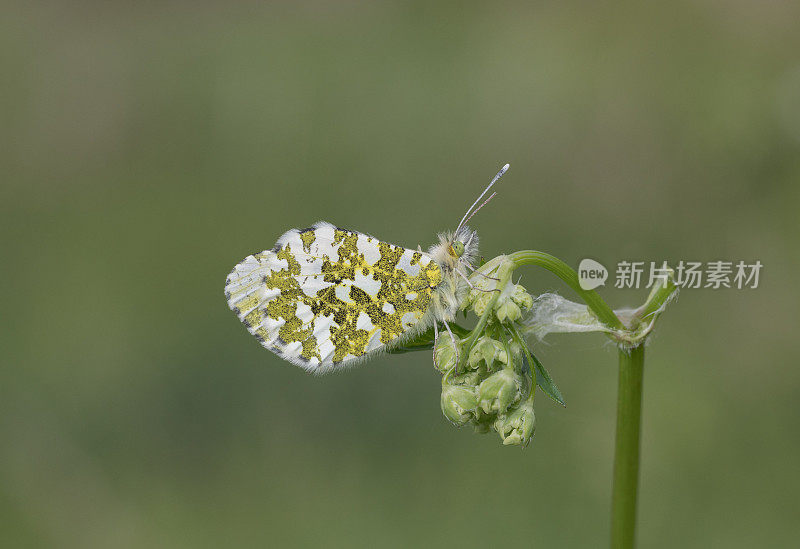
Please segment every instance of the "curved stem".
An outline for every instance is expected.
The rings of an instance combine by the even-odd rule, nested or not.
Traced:
[[[514,252],[508,256],[517,266],[532,264],[540,266],[550,271],[560,278],[578,294],[601,322],[610,328],[617,330],[625,329],[623,324],[613,311],[599,295],[595,290],[585,290],[580,287],[578,276],[574,269],[561,260],[547,253],[531,250]]]
[[[619,372],[615,454],[613,478],[611,532],[611,549],[632,549],[635,544],[635,534],[640,452],[640,433],[643,371],[644,361],[644,344],[629,350],[619,349]]]

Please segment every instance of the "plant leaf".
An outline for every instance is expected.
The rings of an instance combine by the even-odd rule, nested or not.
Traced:
[[[533,363],[533,370],[535,373],[536,384],[553,400],[566,408],[566,405],[563,396],[558,388],[553,381],[549,373],[538,359],[533,353],[525,341],[514,326],[512,324],[509,328],[513,337],[518,344],[522,347],[525,364],[530,369],[531,363]]]
[[[530,354],[535,366],[536,383],[548,396],[556,402],[565,407],[566,405],[563,396],[550,375],[535,355],[528,348],[528,353],[524,354]]]

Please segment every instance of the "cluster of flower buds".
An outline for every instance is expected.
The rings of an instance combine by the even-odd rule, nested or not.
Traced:
[[[522,285],[509,283],[503,288],[493,306],[493,312],[498,322],[517,322],[522,316],[523,311],[530,309],[533,303],[533,298]],[[462,305],[463,309],[471,308],[477,316],[481,316],[492,302],[495,285],[489,281],[478,284],[470,293],[468,297]]]
[[[456,360],[465,353],[465,339],[456,339],[457,352],[452,338],[445,335],[440,338],[436,348],[435,365],[443,375],[442,384],[441,406],[444,416],[456,426],[471,424],[477,432],[486,433],[493,430],[499,434],[504,445],[527,445],[533,436],[535,419],[533,405],[535,385],[533,375],[523,359],[523,350],[504,327],[519,320],[524,312],[532,306],[533,299],[522,286],[508,283],[494,301],[495,292],[478,289],[473,290],[466,302],[468,307],[479,317],[492,307],[488,320],[459,366]]]

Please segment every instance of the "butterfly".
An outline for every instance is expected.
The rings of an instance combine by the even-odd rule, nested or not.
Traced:
[[[449,325],[472,286],[467,271],[474,272],[478,254],[478,234],[466,225],[473,215],[494,197],[494,193],[476,208],[478,203],[510,167],[506,164],[469,208],[454,231],[438,234],[438,241],[426,252],[393,245],[363,233],[340,228],[323,221],[304,229],[292,229],[282,235],[272,249],[249,256],[235,266],[226,279],[225,294],[229,306],[262,345],[282,358],[317,374],[357,364],[410,339],[433,326],[435,333],[434,350],[439,338],[438,322],[442,323],[455,345],[455,339]]]

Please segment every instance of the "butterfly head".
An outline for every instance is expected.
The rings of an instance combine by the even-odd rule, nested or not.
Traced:
[[[480,202],[487,193],[509,168],[509,164],[505,164],[495,176],[490,183],[465,213],[455,231],[439,234],[439,242],[430,248],[429,252],[437,263],[447,271],[458,271],[466,277],[464,266],[473,267],[478,257],[478,240],[477,232],[465,225],[480,209],[494,197],[496,193],[493,193],[481,203]]]
[[[450,256],[456,258],[460,258],[464,253],[465,249],[465,245],[462,241],[458,240],[453,242],[449,245],[448,252]]]
[[[476,231],[472,230],[469,227],[463,226],[457,230],[459,231],[442,233],[439,236],[439,242],[430,248],[430,253],[441,267],[443,267],[447,270],[455,270],[466,264],[472,267],[478,256],[478,236]]]

